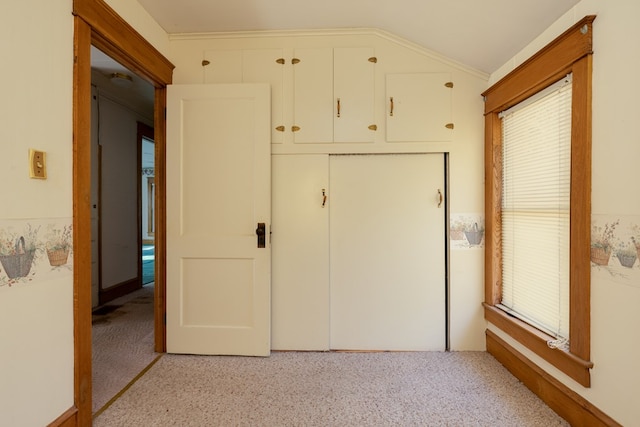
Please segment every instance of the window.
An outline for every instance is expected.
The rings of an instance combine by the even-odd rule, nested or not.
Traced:
[[[552,86],[499,114],[501,120],[502,148],[502,198],[501,211],[502,291],[500,308],[555,337],[564,344],[569,337],[569,233],[571,119],[571,74]]]
[[[590,270],[589,247],[590,232],[592,23],[595,17],[587,16],[485,92],[485,162],[486,180],[485,197],[486,215],[485,254],[485,315],[486,319],[585,387],[590,386]],[[563,339],[568,340],[566,346],[556,345]]]

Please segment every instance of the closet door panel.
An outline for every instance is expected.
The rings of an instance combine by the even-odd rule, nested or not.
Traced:
[[[444,350],[446,333],[445,311],[444,206],[439,204],[438,190],[444,191],[444,161],[442,155],[367,155],[331,156],[330,163],[331,204],[330,209],[330,260],[331,348],[338,350]]]
[[[273,214],[272,241],[272,348],[276,350],[308,350],[325,351],[329,349],[329,230],[328,155],[272,155],[272,210]]]

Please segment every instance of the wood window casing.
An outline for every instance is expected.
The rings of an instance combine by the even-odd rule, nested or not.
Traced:
[[[591,178],[591,115],[592,27],[595,16],[587,16],[565,32],[482,94],[485,98],[485,213],[486,217],[485,248],[485,318],[494,325],[583,386],[590,387],[590,368],[594,365],[590,360],[590,260]],[[547,341],[554,338],[507,314],[496,306],[501,301],[501,267],[502,263],[501,236],[502,137],[499,113],[533,95],[569,73],[573,74],[571,141],[570,271],[570,347],[568,351],[548,348]]]

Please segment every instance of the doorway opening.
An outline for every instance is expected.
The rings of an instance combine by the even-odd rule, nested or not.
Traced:
[[[165,288],[164,273],[165,244],[164,187],[165,129],[164,106],[166,98],[166,86],[172,82],[173,65],[159,52],[103,1],[85,0],[73,0],[74,28],[73,156],[73,209],[74,251],[76,258],[74,265],[74,394],[75,410],[68,413],[77,425],[90,425],[92,417],[92,363],[91,320],[92,292],[90,284],[92,275],[91,254],[91,128],[91,45],[95,46],[154,86],[154,106],[153,123],[155,131],[154,139],[156,146],[155,158],[156,214],[155,257],[156,273],[154,292],[154,346],[157,352],[163,352],[165,348],[164,317],[165,312],[164,295]]]
[[[155,258],[154,253],[155,201],[155,150],[153,126],[154,112],[154,87],[96,47],[92,46],[91,51],[91,176],[92,270],[92,409],[94,416],[98,415],[118,393],[156,358],[154,350],[154,304]]]

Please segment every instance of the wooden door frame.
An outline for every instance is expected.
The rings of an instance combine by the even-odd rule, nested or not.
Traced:
[[[156,193],[156,212],[155,315],[155,351],[165,352],[165,269],[166,255],[165,162],[165,120],[166,86],[172,82],[173,65],[147,41],[102,0],[73,0],[74,28],[73,117],[73,193],[74,261],[73,296],[74,324],[74,408],[69,411],[65,425],[91,426],[92,410],[91,284],[91,215],[90,211],[91,137],[91,45],[96,47],[153,85],[155,89],[154,120],[155,135]]]

